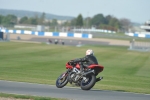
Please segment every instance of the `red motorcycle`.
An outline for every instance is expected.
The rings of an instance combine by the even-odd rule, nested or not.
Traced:
[[[80,86],[82,90],[90,90],[95,84],[97,82],[103,79],[103,77],[100,77],[96,78],[96,77],[99,73],[103,71],[104,67],[101,65],[94,64],[89,66],[86,66],[86,68],[82,62],[82,64],[84,67],[83,66],[83,71],[81,75],[80,70],[80,68],[79,63],[71,63],[70,61],[66,63],[66,67],[67,71],[59,76],[56,81],[56,87],[61,88],[67,85],[68,81],[71,85],[73,82],[76,86]]]

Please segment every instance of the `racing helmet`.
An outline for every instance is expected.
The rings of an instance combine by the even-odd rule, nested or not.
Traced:
[[[94,55],[94,53],[92,49],[89,49],[86,51],[86,55]]]

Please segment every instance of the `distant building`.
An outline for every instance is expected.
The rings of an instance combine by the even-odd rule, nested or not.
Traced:
[[[13,28],[24,28],[22,29],[27,28],[32,29],[36,28],[36,25],[32,25],[24,24],[18,24],[13,26],[15,27]]]
[[[57,23],[60,25],[68,21],[66,20],[57,20]]]
[[[140,27],[146,31],[146,32],[150,32],[150,20],[149,20],[145,22],[145,25],[143,25]]]
[[[15,28],[19,29],[17,28],[22,29],[28,29],[36,31],[39,31],[42,30],[40,31],[49,30],[49,26],[45,26],[37,25],[32,25],[22,24],[18,24],[13,26],[15,27],[13,28]]]

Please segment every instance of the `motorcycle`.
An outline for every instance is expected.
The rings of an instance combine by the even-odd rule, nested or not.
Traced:
[[[57,79],[56,82],[56,87],[58,88],[62,88],[67,85],[68,81],[71,85],[73,83],[77,86],[81,87],[82,90],[90,90],[95,84],[97,82],[103,79],[103,77],[100,77],[96,78],[99,73],[103,71],[104,67],[104,66],[97,64],[93,64],[85,67],[85,66],[83,67],[83,71],[84,72],[80,73],[80,64],[78,63],[71,63],[71,61],[70,61],[66,63],[66,69],[67,69],[65,73],[61,74]],[[85,65],[83,64],[82,62],[82,65]]]

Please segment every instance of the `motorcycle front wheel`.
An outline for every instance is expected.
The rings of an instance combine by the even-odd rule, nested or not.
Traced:
[[[89,90],[95,85],[96,81],[96,76],[93,74],[89,75],[84,77],[83,78],[80,85],[82,90]]]
[[[56,82],[56,86],[57,88],[61,88],[65,86],[68,82],[68,78],[66,77],[69,77],[65,74],[67,73],[63,74],[62,74],[57,78]]]

